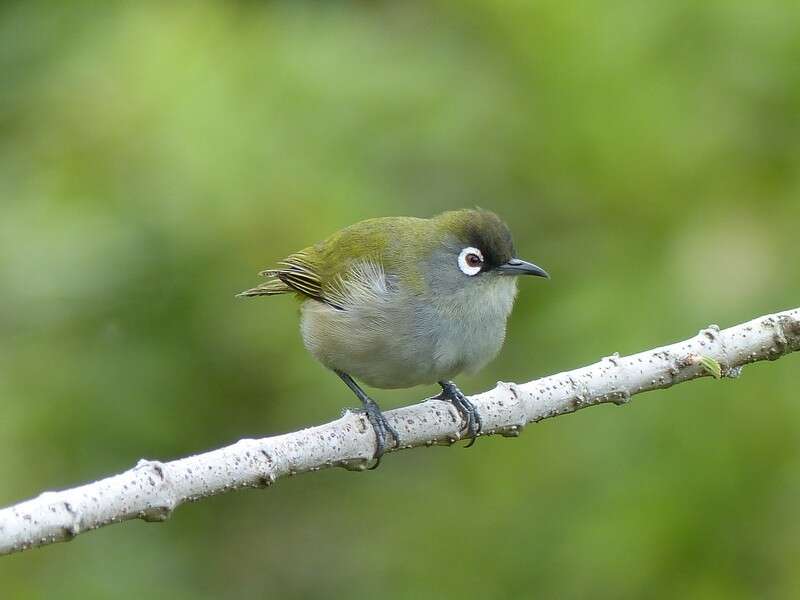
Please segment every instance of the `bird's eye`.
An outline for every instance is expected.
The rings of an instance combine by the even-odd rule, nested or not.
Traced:
[[[479,273],[483,265],[484,261],[482,253],[477,248],[471,247],[466,247],[460,253],[458,259],[459,269],[465,274],[469,276],[473,276]]]

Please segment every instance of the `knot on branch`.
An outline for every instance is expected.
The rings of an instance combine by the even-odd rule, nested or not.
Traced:
[[[172,487],[166,476],[166,466],[160,461],[140,459],[133,470],[140,472],[139,484],[143,495],[153,497],[154,501],[147,507],[137,512],[136,516],[148,522],[159,522],[166,521],[171,515],[178,503],[173,493]],[[147,489],[148,485],[151,489]]]
[[[525,399],[528,395],[522,391],[516,383],[498,381],[496,389],[498,392],[493,399],[479,404],[479,409],[483,416],[484,423],[494,421],[488,429],[488,433],[499,433],[505,437],[518,437],[528,422]]]

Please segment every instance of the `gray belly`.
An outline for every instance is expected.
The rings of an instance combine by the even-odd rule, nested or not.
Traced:
[[[339,310],[314,300],[306,300],[302,306],[301,331],[305,346],[313,356],[328,368],[343,371],[373,387],[382,388],[406,388],[452,378],[463,371],[470,372],[478,370],[496,355],[503,343],[507,318],[513,303],[515,288],[509,285],[501,290],[495,290],[481,302],[460,303],[458,298],[450,296],[445,309],[431,301],[421,301],[418,297],[404,298],[394,294],[378,298],[372,302]]]

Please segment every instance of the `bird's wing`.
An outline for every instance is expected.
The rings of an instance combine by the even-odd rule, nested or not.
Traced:
[[[242,292],[239,296],[251,296],[274,295],[294,292],[304,296],[328,303],[339,308],[325,296],[321,279],[318,270],[315,266],[310,252],[304,250],[291,255],[278,263],[280,267],[263,271],[259,274],[268,278],[268,280],[256,287]]]
[[[326,303],[334,308],[346,310],[350,306],[380,298],[391,292],[387,277],[396,276],[398,260],[415,263],[413,256],[419,245],[420,227],[424,233],[427,229],[422,225],[427,220],[404,217],[386,217],[362,221],[337,232],[324,240],[289,256],[279,263],[279,267],[261,272],[269,279],[256,288],[242,292],[241,296],[256,296],[282,294],[292,292]],[[411,286],[415,281],[405,282]]]
[[[279,263],[281,268],[265,270],[262,275],[276,278],[292,290],[309,297],[324,301],[321,278],[310,257],[307,253],[302,251],[291,255]]]

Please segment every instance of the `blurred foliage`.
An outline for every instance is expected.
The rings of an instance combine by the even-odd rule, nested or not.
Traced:
[[[523,282],[504,351],[481,375],[459,381],[468,392],[485,389],[498,379],[520,381],[689,336],[712,321],[724,326],[798,304],[798,210],[800,206],[800,8],[795,0],[688,2],[467,2],[5,3],[0,11],[0,482],[0,505],[126,469],[141,457],[168,459],[333,418],[355,398],[302,349],[292,299],[237,301],[233,294],[257,282],[259,269],[351,222],[383,214],[430,215],[448,208],[481,205],[510,221],[522,256],[546,266],[553,280]],[[378,471],[358,475],[336,470],[288,480],[268,491],[232,493],[180,509],[166,526],[131,522],[81,536],[77,541],[0,559],[2,598],[388,597],[603,598],[787,598],[799,589],[800,406],[797,402],[797,357],[749,368],[738,382],[705,380],[637,398],[625,408],[599,408],[529,427],[521,439],[482,439],[472,450],[435,448],[390,456]],[[375,393],[385,407],[416,401],[433,388]]]

